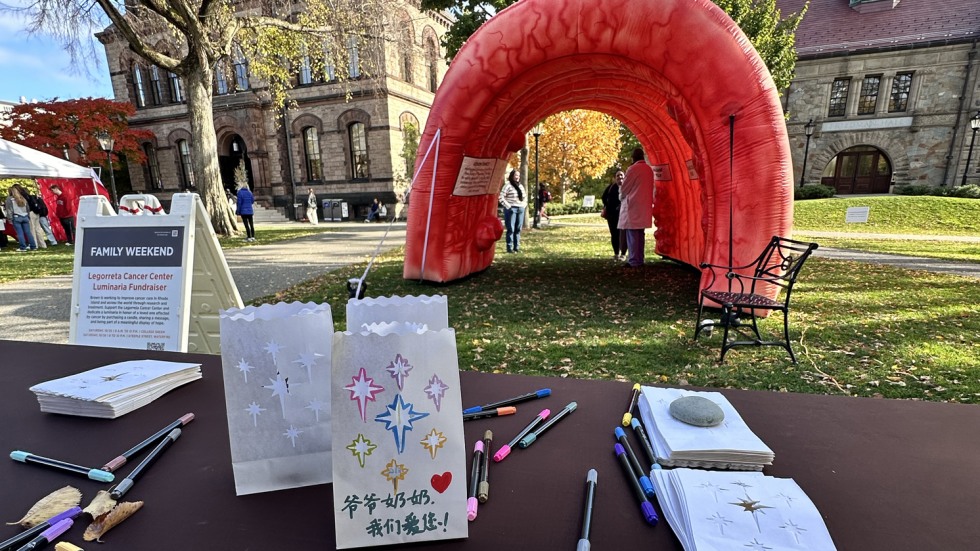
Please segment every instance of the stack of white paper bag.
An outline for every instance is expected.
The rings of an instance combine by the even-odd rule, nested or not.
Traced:
[[[43,412],[103,418],[115,418],[146,405],[175,388],[201,378],[201,364],[148,360],[134,360],[104,366],[74,375],[45,382],[33,386],[29,389],[36,394]]]
[[[795,550],[810,550],[831,551],[836,549],[819,512],[809,498],[793,480],[770,477],[757,472],[705,471],[679,468],[670,470],[654,470],[651,477],[664,515],[686,551],[753,549],[772,551]]]
[[[729,401],[721,393],[650,387],[643,387],[639,407],[642,420],[660,464],[669,467],[694,467],[742,470],[761,470],[763,466],[772,464],[774,455],[771,449],[757,436],[752,432]],[[700,396],[715,402],[724,413],[724,422],[712,427],[693,426],[673,418],[668,410],[672,401],[685,396]]]

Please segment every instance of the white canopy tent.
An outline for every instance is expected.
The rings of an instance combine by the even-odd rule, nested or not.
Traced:
[[[68,161],[15,143],[0,139],[0,178],[85,178],[99,181],[98,177],[91,168],[80,166]]]

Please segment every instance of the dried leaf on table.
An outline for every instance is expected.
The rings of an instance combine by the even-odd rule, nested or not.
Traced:
[[[100,490],[90,504],[82,510],[83,512],[88,514],[94,519],[95,519],[110,511],[116,504],[116,500],[112,499],[108,491],[104,490]]]
[[[25,528],[31,528],[66,510],[79,505],[82,495],[78,489],[70,486],[66,486],[47,495],[30,508],[23,518],[15,522],[7,523],[9,525],[19,524]]]
[[[83,535],[83,539],[87,541],[95,541],[102,542],[101,538],[104,534],[140,509],[143,505],[143,501],[135,502],[123,502],[119,503],[110,511],[94,519],[92,523],[87,527]]]

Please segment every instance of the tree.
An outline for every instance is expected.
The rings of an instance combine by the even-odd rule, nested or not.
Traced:
[[[543,183],[557,184],[558,195],[563,204],[570,194],[578,194],[580,185],[584,180],[602,175],[608,166],[615,161],[620,150],[620,123],[613,117],[593,111],[575,110],[556,114],[542,121],[544,132],[538,140],[540,155],[539,179]],[[532,141],[529,158],[535,159]]]
[[[779,90],[783,90],[788,87],[793,77],[796,59],[795,46],[795,32],[807,8],[782,20],[775,0],[713,0],[715,4],[727,12],[749,38],[769,69]],[[452,60],[469,37],[485,22],[497,12],[516,2],[518,0],[421,0],[422,9],[449,10],[457,19],[443,39],[447,60]]]
[[[57,157],[69,156],[83,164],[103,164],[106,160],[106,154],[100,149],[96,134],[105,131],[114,139],[114,145],[111,155],[117,158],[124,156],[128,160],[144,163],[145,156],[140,146],[141,141],[151,138],[152,134],[146,131],[129,129],[127,119],[136,111],[132,104],[101,98],[85,98],[62,101],[56,100],[15,105],[8,114],[0,115],[0,121],[10,125],[0,124],[0,138],[27,146]]]
[[[235,0],[190,0],[178,2],[163,2],[159,0],[35,0],[22,9],[29,19],[28,31],[48,34],[59,40],[76,64],[95,57],[94,50],[84,50],[85,38],[111,22],[113,31],[129,44],[131,50],[147,62],[179,76],[185,88],[193,140],[191,144],[193,170],[205,207],[211,215],[215,232],[228,235],[235,231],[231,212],[221,184],[212,106],[212,86],[216,68],[230,60],[247,60],[250,75],[266,80],[270,99],[282,103],[293,72],[310,51],[323,52],[308,57],[320,69],[357,65],[364,70],[336,71],[336,78],[344,82],[350,75],[370,77],[373,66],[378,66],[381,32],[394,10],[390,9],[391,0],[306,0],[300,4],[278,0],[255,0],[245,3]]]

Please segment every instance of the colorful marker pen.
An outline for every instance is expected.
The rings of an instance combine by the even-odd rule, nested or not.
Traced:
[[[546,422],[540,427],[520,440],[518,444],[520,448],[527,448],[532,444],[546,431],[552,426],[572,412],[577,408],[577,402],[572,401],[567,405],[551,419]]]
[[[482,463],[483,449],[483,442],[479,440],[475,444],[471,470],[470,487],[467,503],[467,517],[468,521],[473,521],[477,517],[478,503],[477,493],[480,475],[480,468]]]
[[[486,418],[515,414],[517,410],[516,407],[502,407],[490,410],[467,413],[463,413],[463,420],[465,421]]]
[[[112,482],[115,476],[105,471],[98,469],[93,469],[57,460],[35,455],[28,452],[20,451],[13,451],[9,454],[13,460],[24,463],[35,464],[49,467],[86,476],[91,479],[101,482]]]
[[[551,394],[551,390],[546,388],[530,393],[492,403],[480,406],[471,407],[463,410],[464,414],[493,409],[498,407],[511,405],[525,401],[549,396]]]
[[[616,427],[614,430],[615,437],[625,450],[632,469],[645,494],[649,498],[655,497],[655,490],[648,476],[640,464],[629,442],[625,432],[622,428]]]
[[[482,463],[477,496],[480,503],[484,503],[488,500],[489,490],[489,464],[493,435],[492,431],[487,430],[484,435],[483,443],[484,449],[482,456]]]
[[[60,521],[66,519],[73,519],[82,513],[82,509],[77,506],[64,511],[37,525],[11,538],[0,543],[0,551],[7,551],[18,548]]]
[[[590,529],[596,489],[597,483],[597,471],[594,469],[590,469],[587,474],[586,487],[586,496],[582,526],[581,536],[578,541],[576,551],[590,551]]]
[[[622,422],[623,427],[629,426],[633,416],[632,414],[637,404],[639,398],[641,387],[639,383],[633,384],[630,400],[626,412],[623,417]]]
[[[635,418],[631,421],[631,425],[635,433],[639,438],[647,456],[651,463],[651,471],[653,470],[662,469],[657,460],[656,456],[645,430],[640,422]]]
[[[647,498],[639,483],[634,475],[632,468],[622,445],[617,443],[614,446],[615,453],[619,459],[621,465],[631,487],[639,502],[644,519],[650,524],[655,526],[659,520],[653,507]]]
[[[508,456],[513,446],[517,445],[518,442],[533,430],[541,422],[547,419],[550,414],[550,409],[544,409],[516,436],[506,445],[501,448],[494,454],[493,458],[495,462],[499,462]]]
[[[42,548],[65,532],[72,526],[74,521],[71,519],[64,519],[59,521],[23,546],[16,551],[31,551]]]
[[[148,447],[154,444],[169,433],[175,428],[182,427],[194,420],[195,416],[193,413],[188,413],[169,424],[130,449],[105,464],[101,469],[109,472],[113,472],[123,465],[132,457]]]
[[[109,491],[110,497],[115,500],[119,500],[124,494],[130,490],[139,476],[181,435],[181,428],[175,428],[161,441],[157,445],[142,462],[137,465],[129,474]]]

